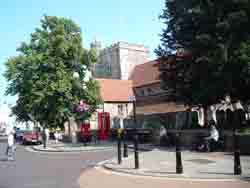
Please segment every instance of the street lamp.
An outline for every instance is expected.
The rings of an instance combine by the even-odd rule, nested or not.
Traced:
[[[73,75],[74,78],[78,79],[80,76],[78,72],[74,72]]]
[[[79,104],[77,105],[76,110],[78,113],[84,113],[88,111],[90,107],[91,106],[84,101],[85,100],[81,100]],[[86,147],[87,143],[87,138],[85,134],[84,136],[84,144]],[[82,123],[83,125],[83,122]]]

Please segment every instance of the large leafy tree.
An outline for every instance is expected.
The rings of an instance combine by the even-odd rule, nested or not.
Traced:
[[[217,102],[227,93],[234,99],[246,100],[250,93],[249,81],[250,53],[249,49],[250,41],[250,0],[222,0],[218,1],[212,0],[166,0],[164,9],[161,18],[165,24],[161,37],[161,44],[156,52],[162,61],[160,68],[163,87],[172,91],[174,97],[183,100],[185,103],[193,105],[201,104],[206,107],[210,104]]]
[[[89,115],[94,112],[97,106],[101,102],[99,94],[99,88],[96,82],[92,79],[85,79],[92,65],[97,61],[94,49],[89,51],[82,47],[82,35],[80,27],[71,20],[63,18],[51,16],[45,16],[41,21],[41,27],[36,28],[35,32],[30,35],[30,40],[21,44],[17,50],[20,55],[9,58],[6,64],[7,69],[5,74],[8,84],[6,94],[11,95],[17,95],[17,104],[13,107],[12,111],[19,121],[38,121],[42,126],[49,127],[53,127],[60,126],[72,116],[78,117],[74,110],[76,105],[82,99],[91,105],[91,109],[88,113]],[[74,73],[78,73],[78,78],[73,77]]]

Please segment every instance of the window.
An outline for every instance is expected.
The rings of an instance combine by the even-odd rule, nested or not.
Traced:
[[[153,90],[150,88],[147,89],[148,94],[152,94]]]
[[[142,88],[141,92],[141,96],[144,96],[145,94],[144,90]]]
[[[118,115],[123,115],[123,110],[124,112],[123,106],[124,105],[118,105]]]

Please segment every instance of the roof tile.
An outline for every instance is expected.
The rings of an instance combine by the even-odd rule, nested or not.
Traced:
[[[130,98],[134,95],[132,87],[132,82],[131,80],[127,80],[109,79],[96,79],[99,83],[101,96],[104,102],[126,102],[130,101]]]

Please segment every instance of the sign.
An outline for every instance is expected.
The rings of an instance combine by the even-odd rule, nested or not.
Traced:
[[[136,101],[136,99],[134,95],[133,96],[129,96],[129,101],[133,101],[132,102]]]

